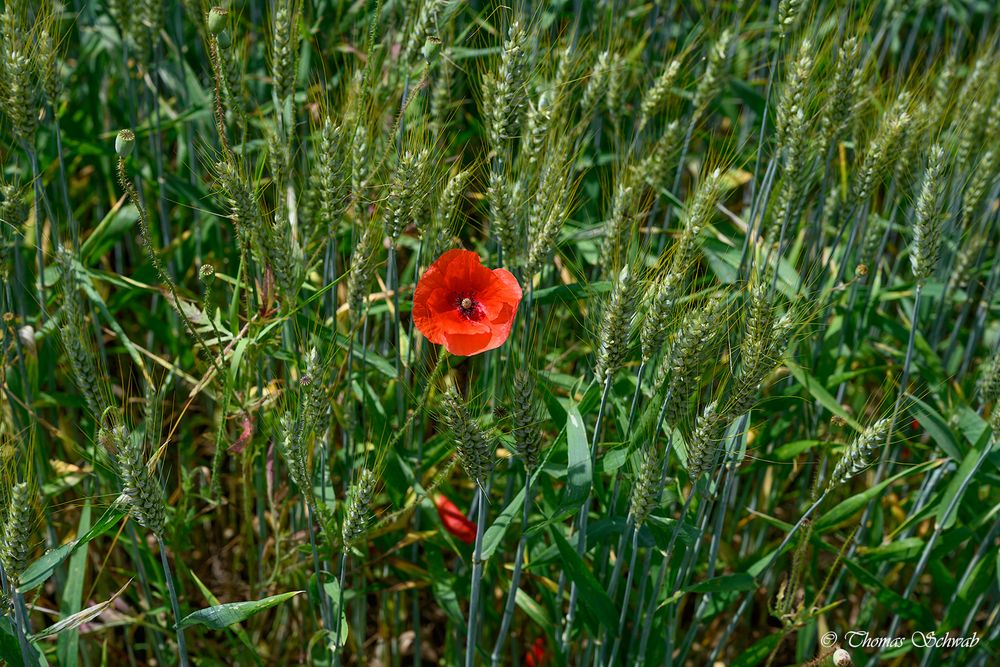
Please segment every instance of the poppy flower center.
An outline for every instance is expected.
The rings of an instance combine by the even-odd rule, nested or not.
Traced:
[[[455,304],[459,311],[466,319],[477,322],[483,319],[485,315],[483,307],[470,295],[456,295]]]

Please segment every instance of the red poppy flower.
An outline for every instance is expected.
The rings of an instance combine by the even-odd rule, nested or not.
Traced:
[[[455,504],[443,495],[439,494],[434,497],[434,502],[440,517],[447,531],[460,540],[469,545],[475,542],[477,527],[475,523],[467,519]]]
[[[546,643],[544,637],[538,637],[525,654],[524,663],[527,667],[540,667],[545,664],[547,656],[546,651]]]
[[[509,336],[518,305],[522,297],[522,291],[515,277],[505,269],[489,269],[481,264],[480,258],[476,253],[455,248],[443,254],[420,277],[414,293],[412,315],[414,324],[428,340],[435,344],[444,345],[448,352],[456,355],[469,356],[499,347]]]

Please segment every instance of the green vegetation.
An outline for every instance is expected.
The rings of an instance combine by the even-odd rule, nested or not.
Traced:
[[[852,2],[646,2],[587,0],[503,4],[449,0],[235,0],[215,8],[208,2],[0,0],[0,663],[15,665],[741,665],[997,665],[1000,648],[1000,318],[1000,19],[989,0]],[[926,647],[928,634],[976,639],[974,646]],[[905,641],[861,646],[853,630]]]

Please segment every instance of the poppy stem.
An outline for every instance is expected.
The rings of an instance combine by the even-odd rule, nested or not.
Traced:
[[[486,501],[484,489],[477,484],[477,529],[474,549],[469,614],[467,629],[465,667],[474,667],[475,661],[478,630],[479,610],[479,602],[483,571],[482,548],[486,519]]]
[[[600,436],[603,414],[606,406],[611,384],[611,377],[607,376],[604,380],[604,386],[595,423],[591,446],[590,456],[592,464],[596,456],[596,449]],[[586,552],[588,516],[591,494],[589,489],[588,494],[581,507],[578,519],[577,553],[582,557]],[[574,623],[576,602],[578,597],[578,589],[575,581],[570,584],[570,598],[565,620],[563,635],[561,639],[562,647],[564,651],[568,648],[570,632]]]
[[[522,518],[521,534],[516,551],[510,588],[503,614],[501,625],[491,657],[491,666],[498,667],[501,663],[502,651],[509,631],[514,612],[516,597],[521,577],[524,552],[526,548],[527,530],[529,520],[531,497],[531,483],[532,471],[525,466],[525,472],[526,476]]]

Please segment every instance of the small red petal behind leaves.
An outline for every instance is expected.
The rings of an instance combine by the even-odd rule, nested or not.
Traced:
[[[524,663],[527,667],[540,667],[546,663],[546,643],[544,637],[538,637],[525,654]]]
[[[447,531],[466,544],[473,544],[476,537],[476,524],[466,518],[456,505],[443,495],[438,494],[434,500],[439,516]]]

